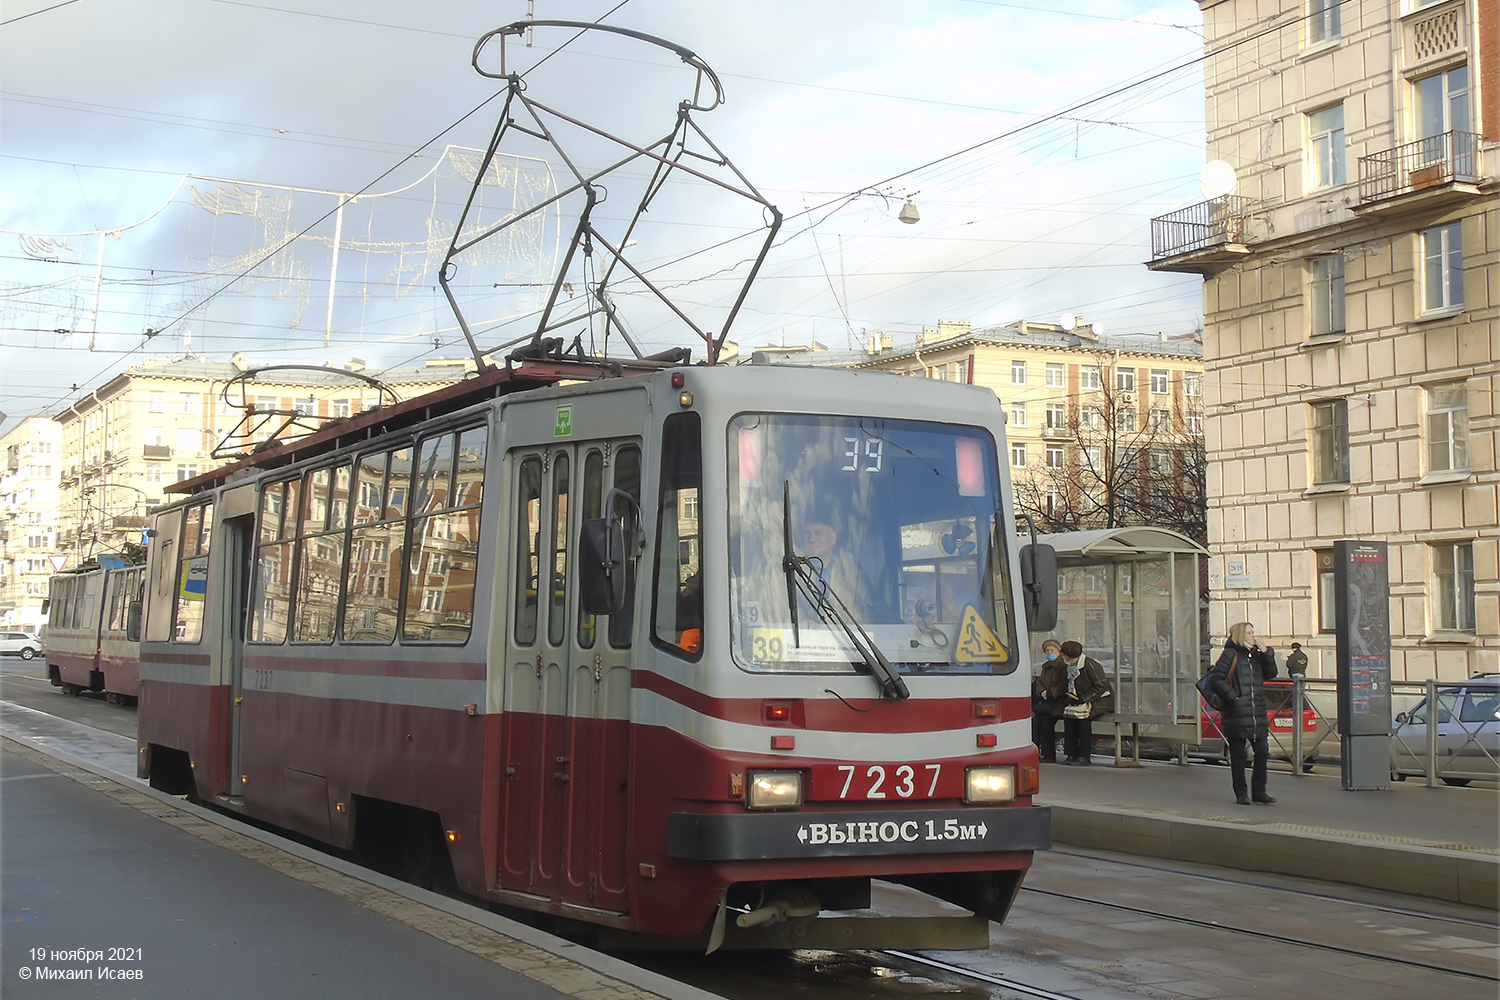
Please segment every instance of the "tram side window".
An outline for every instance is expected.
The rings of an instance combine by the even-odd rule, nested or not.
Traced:
[[[540,457],[527,455],[522,461],[519,470],[516,518],[515,615],[514,634],[516,645],[527,646],[536,642],[539,586],[540,505],[541,501],[542,471]]]
[[[611,646],[615,648],[629,648],[632,642],[638,563],[636,547],[632,544],[627,546],[625,602],[621,610],[609,616],[609,637]],[[614,487],[629,495],[638,507],[641,495],[641,453],[639,447],[631,445],[619,448],[614,460]],[[629,526],[631,532],[639,532],[640,524],[633,524]],[[628,533],[627,539],[634,537]]]
[[[697,413],[676,413],[664,420],[662,444],[662,471],[658,519],[653,620],[653,639],[662,647],[696,658],[701,650],[703,606],[699,518],[702,472],[700,419]]]
[[[361,457],[356,481],[360,492],[355,528],[351,531],[349,564],[345,580],[345,615],[342,637],[345,642],[391,643],[397,631],[405,530],[405,508],[412,472],[412,450],[405,447]]]
[[[202,640],[208,578],[209,546],[213,507],[210,503],[188,507],[185,512],[178,579],[177,601],[173,641],[180,643],[196,643]]]
[[[343,514],[346,509],[350,470],[346,463],[338,467],[317,469],[307,473],[302,484],[302,517],[297,530],[297,570],[292,617],[292,642],[327,643],[333,640],[336,628],[344,548]],[[288,510],[288,521],[294,515]]]
[[[596,448],[588,451],[584,458],[581,485],[581,522],[601,517],[603,493],[603,476],[604,468],[602,451]],[[582,607],[580,593],[577,624],[577,641],[580,648],[592,648],[595,642],[597,623],[597,616],[585,612]]]
[[[160,515],[155,521],[149,572],[146,642],[165,642],[170,640],[175,599],[174,588],[177,572],[177,556],[183,513],[180,508]]]
[[[487,428],[480,427],[425,439],[418,446],[414,483],[407,585],[402,631],[403,642],[466,642],[472,632],[483,478]]]
[[[549,597],[548,642],[555,647],[563,642],[566,626],[566,590],[569,547],[567,543],[569,515],[570,477],[569,459],[565,453],[559,452],[553,458],[552,543],[548,564],[549,572],[548,593]]]
[[[281,644],[287,636],[291,599],[291,579],[293,543],[287,539],[290,533],[295,533],[296,514],[294,508],[290,517],[286,518],[288,482],[282,481],[264,486],[261,495],[258,537],[259,541],[255,572],[254,602],[249,632],[249,642]]]

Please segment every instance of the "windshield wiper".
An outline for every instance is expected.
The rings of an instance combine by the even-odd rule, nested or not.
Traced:
[[[868,633],[828,582],[822,580],[809,558],[795,553],[792,549],[789,510],[789,480],[784,485],[784,550],[783,569],[787,577],[788,595],[794,634],[794,643],[799,646],[796,600],[799,590],[823,621],[837,626],[877,680],[883,699],[904,700],[910,697],[907,685]]]

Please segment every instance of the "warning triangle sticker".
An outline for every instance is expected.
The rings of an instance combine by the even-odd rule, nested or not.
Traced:
[[[960,628],[960,636],[955,655],[956,661],[960,663],[993,662],[1003,663],[1009,659],[1009,654],[974,606],[967,606]]]

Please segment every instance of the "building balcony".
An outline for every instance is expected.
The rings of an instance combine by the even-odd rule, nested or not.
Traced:
[[[1213,274],[1246,257],[1250,251],[1244,244],[1252,200],[1242,196],[1224,195],[1151,219],[1152,259],[1147,265],[1153,270]]]
[[[163,460],[172,458],[172,450],[170,446],[164,445],[145,444],[143,447],[143,458],[147,460]]]
[[[1389,209],[1403,210],[1419,204],[1425,206],[1447,202],[1460,202],[1479,195],[1478,186],[1482,179],[1481,137],[1474,133],[1451,131],[1404,144],[1387,151],[1358,158],[1359,198],[1357,209],[1362,215]]]

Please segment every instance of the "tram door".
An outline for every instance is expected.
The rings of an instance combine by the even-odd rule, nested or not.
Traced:
[[[627,884],[625,861],[626,793],[629,754],[630,656],[634,579],[630,579],[631,602],[615,616],[585,616],[578,610],[574,550],[583,519],[600,515],[609,488],[619,489],[640,501],[640,446],[634,440],[604,440],[512,452],[508,459],[513,469],[512,601],[504,698],[505,709],[502,808],[501,884],[508,888],[588,906],[624,909]]]

